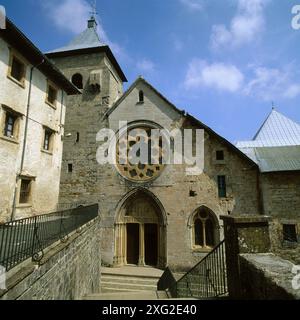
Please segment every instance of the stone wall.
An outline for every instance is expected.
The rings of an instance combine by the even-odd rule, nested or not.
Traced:
[[[287,172],[265,173],[261,174],[261,183],[263,195],[264,214],[269,215],[275,218],[287,219],[294,219],[300,216],[300,171],[293,171],[291,172]]]
[[[241,284],[243,289],[243,293],[242,297],[245,299],[263,300],[300,299],[300,289],[297,290],[293,288],[292,283],[293,278],[297,275],[292,272],[294,265],[290,262],[272,254],[240,254],[240,260]]]
[[[28,261],[12,270],[8,272],[7,290],[3,291],[0,290],[0,300],[73,300],[79,299],[88,294],[100,292],[101,259],[100,254],[100,237],[99,218],[97,218],[81,228],[80,232],[72,234],[67,242],[58,244],[48,251],[39,266],[35,266],[32,262]]]

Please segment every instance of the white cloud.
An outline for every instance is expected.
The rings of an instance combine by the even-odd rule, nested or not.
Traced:
[[[211,48],[216,49],[223,46],[236,47],[254,41],[261,34],[263,30],[265,25],[264,10],[265,6],[272,0],[238,0],[238,6],[236,14],[232,20],[229,27],[227,27],[224,25],[214,25],[212,29],[211,42]]]
[[[194,59],[189,65],[185,80],[185,87],[188,89],[197,89],[203,87],[208,87],[216,89],[225,91],[234,92],[238,91],[241,87],[243,83],[244,77],[237,67],[233,65],[229,64],[219,63],[207,64],[204,60]]]
[[[53,0],[50,2],[45,2],[42,4],[45,10],[55,26],[62,30],[75,34],[79,34],[87,28],[87,22],[90,17],[92,9],[90,3],[86,0]],[[102,41],[113,46],[114,44],[110,42],[106,33],[102,25],[98,22],[97,31]]]
[[[53,0],[51,1],[43,2],[42,5],[48,16],[56,27],[65,32],[69,32],[73,34],[79,34],[87,28],[87,22],[90,17],[90,14],[92,9],[90,3],[86,0]],[[128,56],[123,47],[116,43],[111,41],[107,35],[102,25],[98,18],[98,22],[97,31],[99,35],[102,42],[110,46],[115,55],[119,58],[123,60],[128,60]]]
[[[292,80],[293,76],[290,70],[282,70],[275,68],[258,67],[254,69],[254,78],[248,82],[244,89],[244,94],[254,96],[266,101],[270,101],[278,99],[292,99],[300,95],[300,83],[296,83]]]
[[[42,6],[43,5],[48,15],[51,19],[54,24],[59,28],[72,33],[76,34],[83,31],[86,28],[87,22],[91,8],[90,4],[84,0],[63,0],[61,1],[51,1],[43,2]]]
[[[203,0],[181,0],[179,1],[189,9],[193,11],[199,11],[203,9]]]
[[[155,64],[150,60],[145,58],[141,60],[136,63],[136,66],[139,71],[146,72],[153,72],[155,69]]]
[[[288,65],[281,69],[275,68],[270,68],[252,65],[250,65],[247,73],[241,71],[235,66],[231,64],[217,63],[208,64],[206,61],[199,59],[194,59],[189,64],[184,83],[185,88],[190,91],[196,91],[202,88],[209,88],[215,90],[241,94],[239,95],[251,96],[264,101],[273,101],[285,99],[293,99],[300,96],[300,82],[294,81],[295,77],[293,71],[295,66]]]

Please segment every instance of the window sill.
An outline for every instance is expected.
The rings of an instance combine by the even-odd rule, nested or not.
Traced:
[[[16,144],[18,145],[19,143],[19,141],[14,138],[12,138],[5,136],[0,136],[0,139],[11,143]]]
[[[14,78],[10,75],[7,75],[8,80],[9,79],[16,84],[22,88],[25,89],[25,85],[24,81],[21,82]]]
[[[31,208],[32,206],[32,204],[28,203],[24,204],[19,204],[15,207],[18,209],[27,208]]]
[[[41,149],[41,152],[49,155],[51,156],[54,154],[52,152],[44,149]]]
[[[56,104],[53,104],[47,100],[45,100],[45,103],[55,110],[57,109]]]

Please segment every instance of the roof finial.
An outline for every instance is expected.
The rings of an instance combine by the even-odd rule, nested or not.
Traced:
[[[275,110],[275,105],[273,100],[272,103],[272,110]]]
[[[98,13],[97,12],[97,1],[95,0],[93,0],[91,4],[91,7],[92,11],[90,12],[91,16],[91,17],[88,21],[88,28],[95,28],[95,30],[97,26],[96,17]]]

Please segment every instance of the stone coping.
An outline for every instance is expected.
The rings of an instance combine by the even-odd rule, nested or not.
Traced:
[[[219,218],[225,222],[232,224],[250,224],[263,223],[267,223],[271,221],[272,219],[271,217],[267,216],[249,215],[230,216],[227,216],[223,215]]]
[[[294,299],[299,300],[300,298],[300,289],[297,290],[292,288],[292,280],[297,275],[292,272],[294,265],[292,262],[282,259],[282,258],[271,253],[266,253],[262,254],[239,254],[240,258],[245,260],[250,265],[258,272],[262,273],[263,275],[268,281],[284,291],[289,296]]]
[[[52,258],[67,247],[77,238],[84,233],[91,227],[93,223],[97,222],[98,216],[84,225],[80,227],[77,231],[74,231],[68,235],[68,239],[64,242],[58,241],[53,244],[44,250],[44,256],[40,262],[35,262],[30,258],[24,261],[7,272],[6,289],[0,289],[0,301],[2,296],[3,296],[10,290],[16,286],[21,282],[27,277],[46,263]]]

